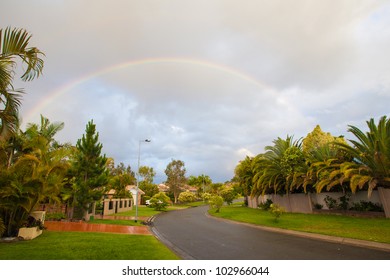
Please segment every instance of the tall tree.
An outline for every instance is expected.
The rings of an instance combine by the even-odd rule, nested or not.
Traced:
[[[156,173],[152,167],[145,166],[141,166],[139,169],[139,175],[144,179],[142,180],[148,183],[153,183],[154,178],[156,174]]]
[[[152,167],[145,166],[141,166],[139,169],[139,174],[142,178],[142,182],[139,182],[139,187],[144,193],[144,194],[143,198],[147,199],[150,198],[159,193],[159,190],[157,185],[153,183],[156,173]]]
[[[75,160],[72,165],[72,174],[74,177],[75,191],[76,189],[75,199],[76,204],[85,212],[93,201],[101,199],[104,189],[108,182],[108,170],[106,165],[107,161],[106,156],[101,154],[103,145],[99,141],[99,134],[96,130],[96,126],[91,119],[86,126],[86,134],[83,134],[82,138],[77,141],[76,147],[78,151],[76,155]]]
[[[130,185],[135,184],[136,181],[134,172],[132,171],[130,166],[125,166],[122,162],[118,165],[115,167],[113,167],[114,163],[113,160],[109,160],[109,163],[111,163],[111,166],[109,170],[110,179],[109,180],[109,186],[110,190],[111,188],[115,190],[115,196],[121,198],[125,197],[129,197],[131,196],[130,191],[126,190],[126,186]]]
[[[251,193],[253,186],[253,179],[254,175],[253,168],[253,164],[254,158],[247,156],[245,156],[247,157],[243,160],[239,162],[234,171],[235,173],[235,178],[232,180],[238,183],[238,186],[244,196],[246,205],[248,204],[248,198],[251,194]]]
[[[203,193],[208,192],[210,191],[210,187],[212,183],[212,180],[208,175],[202,174],[198,176],[190,175],[187,181],[187,184],[191,186],[197,187],[197,193],[199,197],[202,197]]]
[[[166,182],[168,186],[169,184],[170,190],[173,194],[174,198],[174,203],[177,203],[178,199],[178,197],[181,191],[181,187],[183,186],[186,181],[186,179],[185,175],[186,171],[184,162],[180,160],[176,160],[172,159],[172,160],[167,166],[165,170],[165,174],[167,175],[167,179]]]
[[[35,47],[30,47],[29,44],[31,37],[25,29],[12,29],[9,27],[4,30],[0,28],[0,140],[5,138],[14,133],[18,127],[18,114],[23,90],[14,88],[13,83],[16,65],[16,59],[20,58],[23,64],[27,66],[21,77],[22,81],[29,81],[39,76],[42,72],[44,63],[41,57],[43,54],[40,50]]]

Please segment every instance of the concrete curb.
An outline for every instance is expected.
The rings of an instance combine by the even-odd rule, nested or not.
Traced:
[[[272,232],[277,232],[279,233],[292,235],[300,237],[320,240],[335,243],[350,245],[368,248],[386,251],[390,253],[390,244],[370,241],[354,239],[350,238],[339,237],[313,233],[302,232],[291,230],[276,228],[269,227],[251,224],[226,219],[217,217],[210,215],[206,210],[205,214],[207,217],[215,219],[224,221],[228,223],[232,223],[239,224]]]
[[[155,215],[150,218],[150,223],[149,227],[154,236],[164,244],[176,254],[176,255],[184,260],[195,260],[195,258],[189,254],[185,252],[173,244],[168,240],[161,234],[158,232],[153,223],[156,216],[161,215],[164,213],[160,213],[156,215]]]

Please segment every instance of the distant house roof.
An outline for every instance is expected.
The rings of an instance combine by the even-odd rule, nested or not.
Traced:
[[[159,183],[158,188],[160,192],[165,192],[169,191],[170,188],[168,188],[170,187],[164,184],[160,184]]]
[[[125,187],[126,191],[128,191],[132,193],[132,195],[135,195],[136,193],[136,186],[132,185],[128,185]],[[110,189],[107,193],[106,191],[106,195],[113,195],[117,192],[113,189]],[[140,189],[138,189],[138,193],[142,195],[146,194]]]
[[[134,185],[127,185],[126,188],[126,190],[130,192],[134,195],[136,194],[136,188],[138,188]],[[145,194],[139,187],[138,189],[138,193],[142,195]]]
[[[184,191],[185,189],[185,191],[189,191],[195,193],[198,191],[198,188],[193,186],[188,185],[184,185],[181,189]]]
[[[110,189],[106,194],[109,195],[114,195],[116,191],[114,189]]]

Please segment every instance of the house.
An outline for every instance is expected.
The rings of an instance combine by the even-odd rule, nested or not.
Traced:
[[[137,187],[134,185],[127,185],[126,188],[127,192],[128,191],[132,194],[133,200],[133,205],[135,205],[136,201],[137,190],[136,189]],[[137,202],[138,200],[138,205],[141,205],[141,199],[142,195],[146,194],[142,191],[142,190],[138,188],[138,198]]]
[[[135,205],[135,201],[137,190],[136,191],[136,186],[132,185],[129,185],[125,187],[126,191],[130,192],[132,196],[131,198],[119,198],[115,197],[115,195],[116,191],[114,189],[110,189],[109,191],[104,194],[103,201],[103,215],[108,215],[127,211],[132,210],[133,205]],[[138,205],[140,205],[141,201],[141,196],[145,193],[140,189],[138,189]]]
[[[169,192],[170,189],[169,186],[166,185],[161,183],[161,184],[158,185],[159,192],[163,192],[165,193]]]

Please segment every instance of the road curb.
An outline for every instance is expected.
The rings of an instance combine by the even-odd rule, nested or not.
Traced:
[[[156,215],[155,215],[150,218],[150,223],[149,228],[150,230],[157,239],[159,240],[172,251],[179,257],[183,259],[184,260],[195,260],[195,258],[189,254],[185,252],[178,247],[173,244],[168,240],[161,234],[160,234],[154,226],[154,221],[155,217],[163,214],[164,213],[160,213]]]
[[[210,215],[206,210],[205,214],[207,217],[224,221],[230,223],[235,223],[272,232],[277,232],[279,233],[292,235],[304,238],[316,239],[319,240],[342,244],[368,248],[386,251],[390,253],[390,244],[370,241],[348,238],[332,236],[314,233],[301,232],[297,231],[284,229],[268,227],[259,225],[250,224],[242,222],[217,217]]]

